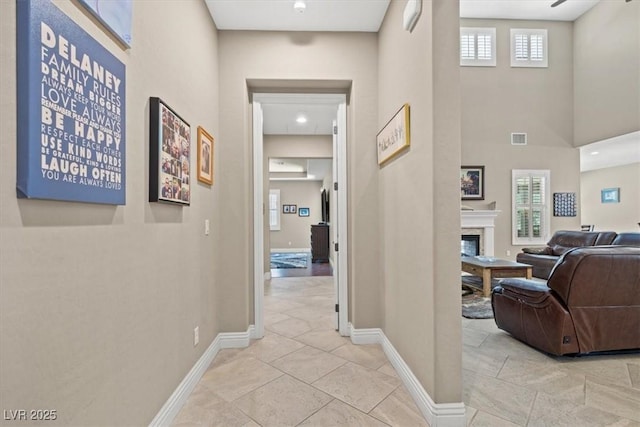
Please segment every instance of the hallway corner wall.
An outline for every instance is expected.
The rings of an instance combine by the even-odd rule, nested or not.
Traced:
[[[226,142],[219,140],[217,31],[203,1],[164,2],[162,8],[153,2],[133,2],[132,47],[124,50],[78,2],[57,0],[53,3],[126,65],[126,206],[16,199],[16,2],[3,1],[0,19],[1,58],[0,63],[1,134],[0,163],[0,399],[4,409],[56,409],[57,420],[52,425],[141,425],[148,424],[217,335],[230,324],[247,329],[246,317],[223,324],[216,309],[234,277],[227,272],[242,270],[238,262],[219,259],[227,249],[220,239],[226,208],[221,205],[221,189],[230,184],[220,171]],[[184,207],[148,202],[149,136],[149,96],[159,96],[191,126],[191,206]],[[197,131],[199,124],[215,137],[214,187],[195,182]],[[204,236],[204,219],[211,220],[211,235]],[[194,347],[194,327],[199,326],[200,344]]]
[[[279,82],[283,85],[294,83],[297,92],[320,92],[345,90],[344,81],[351,81],[347,114],[348,118],[349,221],[350,314],[360,327],[378,327],[381,323],[381,293],[377,268],[372,268],[371,260],[377,259],[377,239],[371,231],[377,229],[377,193],[375,179],[375,146],[371,143],[375,138],[377,94],[377,35],[373,33],[334,33],[255,31],[219,31],[220,59],[220,80],[225,84],[220,90],[221,109],[220,113],[221,137],[233,151],[226,168],[229,178],[245,184],[247,192],[229,196],[236,216],[228,221],[231,229],[246,230],[248,238],[235,250],[240,253],[251,253],[252,242],[248,224],[252,224],[253,206],[247,200],[252,190],[251,180],[252,170],[251,110],[249,80]],[[314,82],[322,82],[322,87],[314,87]],[[244,291],[231,289],[236,294]]]
[[[384,332],[436,403],[461,402],[461,333],[458,242],[460,226],[459,207],[460,117],[458,50],[457,46],[459,14],[457,2],[438,0],[423,3],[421,15],[414,29],[410,33],[402,28],[402,16],[406,2],[391,2],[379,35],[379,76],[378,129],[382,129],[404,103],[410,104],[410,147],[378,168],[381,248],[380,259],[384,292]]]

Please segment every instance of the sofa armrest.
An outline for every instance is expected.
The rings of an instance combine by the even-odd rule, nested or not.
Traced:
[[[530,254],[539,255],[552,255],[552,249],[548,247],[539,247],[535,248],[522,248],[522,252]]]
[[[530,305],[537,305],[543,303],[551,295],[550,290],[545,283],[528,279],[509,278],[500,280],[499,285],[503,294],[504,295],[524,302]]]

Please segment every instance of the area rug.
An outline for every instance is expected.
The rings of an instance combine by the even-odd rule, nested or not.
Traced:
[[[307,268],[307,264],[309,253],[271,253],[271,269],[301,268]]]
[[[474,293],[470,293],[470,294],[462,296],[462,316],[471,319],[489,319],[493,318],[493,314],[490,297],[484,297],[480,294]]]

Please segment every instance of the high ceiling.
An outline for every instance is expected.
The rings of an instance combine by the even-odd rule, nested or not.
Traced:
[[[306,6],[302,12],[294,9],[294,0],[205,0],[217,28],[221,30],[302,31],[341,31],[378,32],[389,4],[389,0],[303,0]],[[552,8],[553,0],[460,0],[460,16],[466,18],[487,18],[573,21],[595,5],[600,0],[568,0],[559,6]]]
[[[294,9],[294,0],[205,0],[217,28],[223,30],[294,31],[341,31],[378,32],[389,4],[389,0],[304,0],[306,6],[303,13]],[[318,135],[331,134],[332,122],[336,115],[337,102],[318,99],[308,99],[299,94],[295,99],[275,99],[263,103],[265,134]],[[551,4],[556,0],[460,0],[460,16],[466,18],[548,20],[573,21],[597,4],[599,0],[568,0],[552,9]],[[628,163],[640,157],[640,135],[636,133],[597,143],[597,145],[581,147],[581,167],[588,170]],[[301,114],[307,118],[306,124],[295,122]],[[622,150],[614,150],[606,147],[618,147]],[[591,155],[592,151],[599,151],[598,155]]]

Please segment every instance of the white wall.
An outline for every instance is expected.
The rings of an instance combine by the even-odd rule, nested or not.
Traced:
[[[235,286],[234,275],[242,266],[232,255],[223,261],[219,255],[233,249],[221,239],[228,202],[221,203],[221,189],[231,185],[225,173],[227,141],[219,140],[217,33],[203,1],[192,0],[177,2],[133,2],[132,48],[124,51],[76,2],[54,1],[57,5],[126,65],[127,205],[122,206],[16,199],[16,27],[15,2],[3,1],[0,5],[0,114],[0,361],[0,400],[3,409],[57,409],[57,425],[147,425],[224,325],[217,306],[234,302],[225,299],[224,289]],[[212,188],[201,184],[192,185],[192,203],[190,208],[148,203],[149,96],[160,96],[192,126],[192,147],[197,126],[202,124],[216,139],[216,183]],[[200,327],[200,345],[193,347],[193,327]],[[211,219],[211,236],[204,236],[204,219]]]
[[[596,232],[608,230],[619,232],[640,232],[639,224],[640,220],[640,163],[632,164],[589,171],[581,173],[581,190],[580,215],[582,224],[594,224]],[[601,203],[601,190],[606,188],[620,188],[620,203]]]
[[[310,217],[300,217],[298,213],[292,214],[284,214],[280,208],[281,229],[278,231],[270,231],[270,242],[271,250],[299,248],[310,249],[310,245],[311,225],[320,223],[322,217],[320,192],[321,188],[321,181],[271,181],[270,185],[270,189],[279,189],[281,204],[297,205],[297,209],[305,207],[310,209]]]

